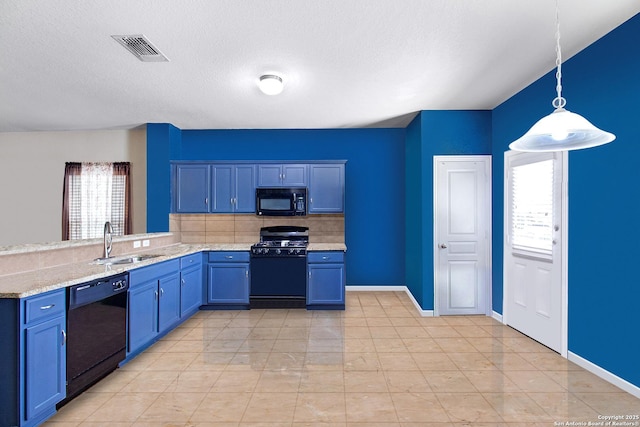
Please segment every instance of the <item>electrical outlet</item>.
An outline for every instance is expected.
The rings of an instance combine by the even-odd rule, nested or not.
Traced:
[[[143,247],[147,247],[150,246],[150,240],[146,239],[142,241],[142,243]]]
[[[134,249],[142,247],[141,246],[141,241],[139,240],[137,240],[133,242],[133,247]]]

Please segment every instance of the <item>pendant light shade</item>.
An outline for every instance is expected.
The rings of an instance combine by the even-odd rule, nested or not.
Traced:
[[[526,134],[509,145],[510,149],[516,151],[540,152],[559,151],[564,151],[589,148],[605,144],[615,139],[615,135],[597,128],[583,117],[559,107],[552,113],[536,122]]]
[[[615,135],[597,128],[582,116],[565,110],[566,100],[562,96],[562,60],[560,42],[559,0],[556,0],[556,82],[556,89],[557,95],[552,104],[555,108],[554,112],[536,122],[525,135],[510,144],[509,148],[515,151],[538,152],[563,151],[582,149],[598,146],[611,142],[615,139]]]

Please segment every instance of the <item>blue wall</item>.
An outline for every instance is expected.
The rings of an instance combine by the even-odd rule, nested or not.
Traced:
[[[437,155],[470,155],[491,154],[491,111],[422,111],[408,126],[405,152],[407,196],[406,205],[406,219],[407,223],[406,234],[406,274],[407,285],[423,310],[434,310],[434,279],[433,260],[435,244],[433,240],[433,157]]]
[[[174,146],[170,160],[346,160],[346,195],[345,234],[347,249],[347,285],[404,285],[404,206],[402,202],[405,198],[404,177],[404,129],[338,129],[332,130],[181,130],[181,138],[173,138]],[[170,204],[164,194],[168,193],[169,175],[165,175],[163,186],[167,185],[168,192],[156,197],[149,193],[148,217],[154,219],[148,222],[155,224],[168,218]],[[149,161],[148,169],[168,170],[169,164],[165,156],[154,155]],[[164,125],[148,125],[148,138],[158,138],[160,146],[168,137],[153,133],[156,126],[161,127],[158,131],[166,133],[167,129]],[[150,141],[150,145],[157,145],[158,141]]]
[[[169,231],[169,219],[168,214],[171,202],[170,164],[170,160],[177,155],[177,149],[180,145],[181,134],[179,129],[169,124],[147,124],[147,232],[158,232]]]
[[[640,371],[638,367],[640,318],[639,314],[640,288],[636,265],[639,255],[640,229],[637,225],[640,215],[640,169],[637,164],[640,153],[640,51],[637,46],[640,35],[640,14],[636,16],[563,64],[563,95],[567,100],[567,109],[582,115],[599,127],[616,134],[617,139],[609,145],[569,153],[569,226],[568,257],[569,350],[632,383],[640,387]],[[496,312],[502,313],[502,251],[503,225],[501,212],[503,208],[503,154],[509,143],[526,132],[535,121],[553,111],[550,103],[555,94],[555,72],[554,70],[495,109],[493,113],[494,217],[493,307]]]

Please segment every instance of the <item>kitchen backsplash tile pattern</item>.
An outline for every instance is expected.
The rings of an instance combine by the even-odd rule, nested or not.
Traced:
[[[309,215],[305,217],[260,217],[250,214],[170,214],[170,232],[180,235],[180,240],[184,243],[255,243],[259,238],[260,228],[265,226],[288,225],[305,226],[309,227],[310,243],[345,243],[344,234],[344,214],[337,214]]]

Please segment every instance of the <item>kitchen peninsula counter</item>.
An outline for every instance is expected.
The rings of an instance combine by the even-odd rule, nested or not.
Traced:
[[[0,276],[0,298],[23,298],[66,287],[110,276],[157,263],[205,251],[249,251],[252,243],[198,244],[186,244],[180,243],[151,249],[147,251],[113,256],[117,258],[132,255],[139,255],[150,254],[156,257],[129,264],[100,265],[90,260],[46,268],[36,268],[30,271]],[[342,243],[310,243],[307,251],[346,251],[346,245]]]

